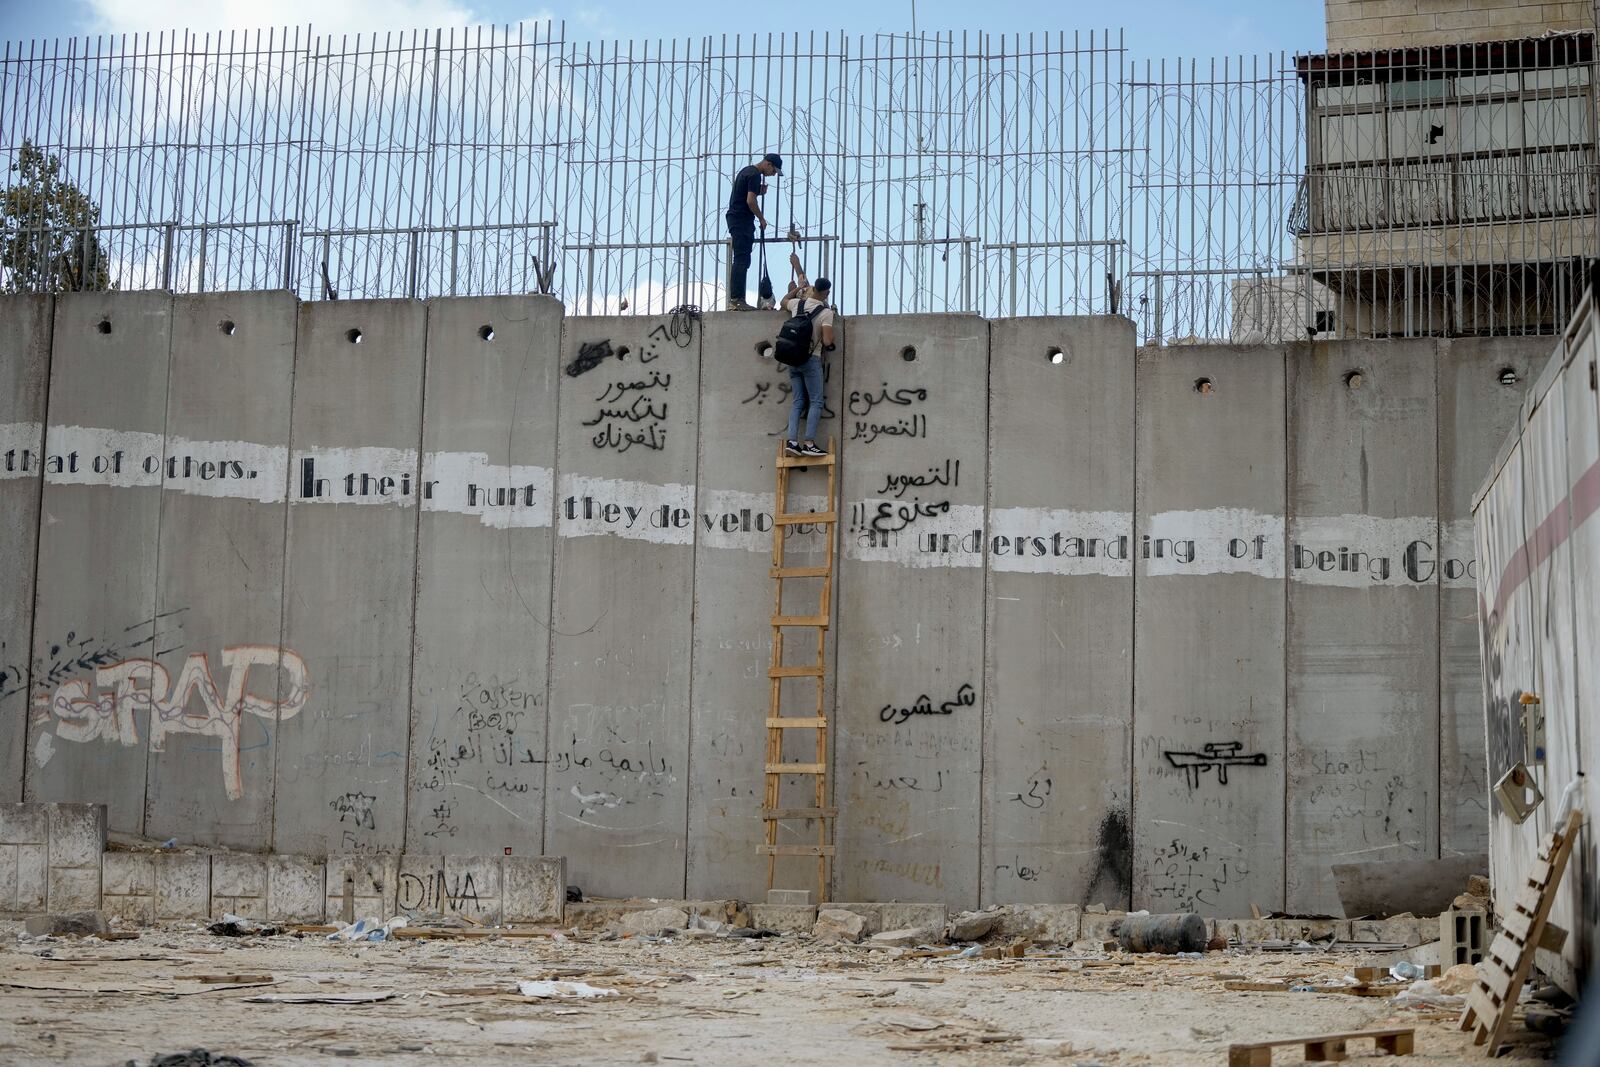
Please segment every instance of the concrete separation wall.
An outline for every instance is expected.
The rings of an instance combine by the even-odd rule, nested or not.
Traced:
[[[289,856],[274,869],[211,865],[212,897],[261,902],[273,891],[309,915],[329,900],[447,897],[470,877],[485,915],[513,911],[512,859],[561,854],[587,894],[754,898],[766,887],[759,815],[769,687],[773,461],[790,402],[787,372],[758,352],[777,315],[568,318],[543,297],[303,304],[280,294],[112,294],[3,300],[0,417],[0,582],[0,764],[10,799],[106,803],[111,829]],[[1465,495],[1519,408],[1501,370],[1527,371],[1543,341],[1406,342],[1138,351],[1123,319],[858,318],[829,358],[827,418],[842,459],[833,622],[825,649],[838,827],[834,895],[848,899],[1089,904],[1240,916],[1252,905],[1333,911],[1332,863],[1481,850],[1485,778],[1474,681]],[[162,907],[157,867],[119,868],[114,894],[135,912]],[[786,540],[791,565],[819,561],[823,534],[802,524]],[[821,472],[796,475],[792,510],[819,507]],[[782,682],[789,714],[815,704],[812,681]],[[791,631],[784,663],[813,662],[812,633]],[[789,582],[790,608],[814,609],[817,582]],[[810,886],[809,861],[783,861],[779,884]],[[812,759],[810,735],[789,740],[788,760]],[[10,471],[6,454],[32,448],[37,458]]]

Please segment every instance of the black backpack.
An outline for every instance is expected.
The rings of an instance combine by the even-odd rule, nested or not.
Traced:
[[[808,312],[798,310],[781,325],[774,347],[774,356],[777,361],[787,366],[801,366],[811,355],[814,318],[828,306],[820,301],[817,307]],[[803,308],[805,298],[800,298],[796,308]]]

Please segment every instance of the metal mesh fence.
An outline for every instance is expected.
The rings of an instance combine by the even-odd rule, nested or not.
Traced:
[[[971,311],[989,315],[1128,313],[1148,341],[1552,330],[1580,259],[1595,252],[1591,36],[1571,35],[1512,50],[1437,49],[1332,57],[1271,56],[1129,63],[1121,33],[931,33],[852,36],[825,31],[660,41],[573,42],[550,23],[348,37],[316,36],[306,29],[9,43],[0,62],[0,154],[12,167],[0,207],[0,289],[165,288],[181,291],[287,288],[308,299],[552,292],[576,312],[660,312],[681,304],[722,307],[731,252],[723,217],[733,173],[770,150],[784,155],[783,177],[769,180],[751,296],[763,261],[780,293],[789,279],[788,253],[835,280],[834,301],[845,312]]]

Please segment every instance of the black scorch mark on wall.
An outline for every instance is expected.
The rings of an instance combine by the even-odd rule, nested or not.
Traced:
[[[1127,813],[1113,808],[1104,815],[1100,824],[1096,845],[1096,866],[1088,884],[1083,905],[1098,903],[1113,907],[1128,907],[1131,901],[1132,842]]]

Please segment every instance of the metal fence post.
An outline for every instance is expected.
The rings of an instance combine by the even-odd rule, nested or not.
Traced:
[[[176,221],[168,221],[164,226],[162,281],[162,288],[171,292],[173,288],[173,265],[175,238],[177,225]]]

